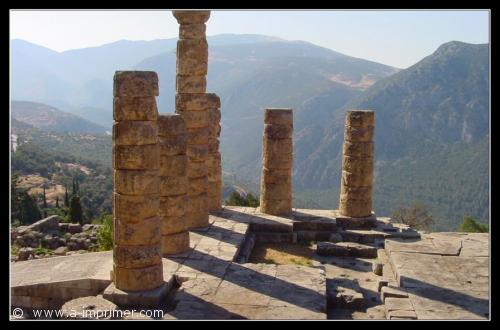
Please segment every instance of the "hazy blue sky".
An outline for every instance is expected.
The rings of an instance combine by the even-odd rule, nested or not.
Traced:
[[[304,40],[349,55],[363,58],[402,68],[412,65],[435,50],[440,44],[453,40],[474,43],[489,43],[489,11],[482,11],[213,11],[210,19],[207,24],[207,35],[226,33],[248,33],[275,36],[290,40]],[[13,11],[11,13],[11,38],[20,38],[59,51],[100,45],[122,39],[135,40],[150,40],[177,37],[178,25],[169,10],[155,11]]]

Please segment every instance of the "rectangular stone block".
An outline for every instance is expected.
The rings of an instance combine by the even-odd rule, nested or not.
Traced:
[[[163,217],[161,225],[161,235],[163,236],[176,233],[179,233],[187,230],[186,217],[184,213],[182,216],[177,216]]]
[[[291,184],[275,183],[267,183],[264,178],[261,185],[261,194],[263,194],[265,199],[276,199],[280,200],[282,199],[291,200],[292,196]]]
[[[179,217],[183,216],[186,212],[188,199],[187,195],[183,195],[171,196],[164,196],[160,197],[160,203],[159,214],[162,218],[167,217]]]
[[[119,194],[128,195],[142,195],[159,194],[159,175],[158,171],[126,170],[114,170],[114,182],[115,192]]]
[[[343,155],[351,156],[356,157],[367,158],[365,157],[372,158],[374,155],[374,143],[372,142],[360,142],[344,141],[343,146]]]
[[[204,39],[206,36],[206,25],[203,23],[196,23],[192,24],[181,24],[179,27],[179,39]]]
[[[194,178],[189,178],[188,183],[189,181],[188,196],[194,196],[202,194],[207,192],[208,185],[208,181],[206,176],[202,176],[204,177]]]
[[[187,167],[187,177],[189,178],[193,178],[206,177],[208,173],[208,168],[206,164],[206,162],[201,161],[190,161]]]
[[[142,268],[128,268],[120,267],[114,264],[113,269],[114,284],[118,289],[126,291],[133,291],[150,290],[159,287],[163,282],[163,267],[161,263],[155,265]]]
[[[166,156],[164,155],[160,157],[160,163],[159,176],[185,176],[187,173],[188,163],[188,159],[187,155],[182,155]]]
[[[124,121],[120,122],[115,122],[113,125],[113,138],[114,146],[123,145],[145,145],[156,144],[158,141],[158,129],[157,125],[155,121]]]
[[[177,195],[186,194],[189,186],[187,177],[183,176],[163,176],[159,178],[159,190],[160,196],[173,196]]]
[[[126,223],[136,223],[148,218],[155,217],[157,214],[160,203],[159,194],[152,194],[136,196],[131,196],[114,193],[113,196],[113,211],[114,217],[120,219],[121,222]]]
[[[291,109],[266,108],[268,109],[265,109],[264,119],[264,123],[266,124],[287,125],[293,125],[293,113],[292,109]]]
[[[158,77],[155,71],[116,71],[114,77],[114,89],[113,87],[114,96],[138,97],[153,96],[159,96]]]
[[[114,238],[113,240],[116,245],[138,246],[159,244],[161,239],[161,235],[159,230],[161,226],[161,222],[159,216],[154,216],[154,217],[142,219],[134,223],[121,221],[120,219],[116,218],[114,219],[113,234]]]
[[[159,169],[160,161],[159,152],[159,148],[157,144],[153,144],[149,145],[124,145],[122,146],[118,145],[113,148],[113,169],[134,170],[138,170]]]
[[[113,251],[113,261],[117,267],[132,268],[142,268],[157,265],[162,263],[161,256],[160,239],[156,244],[152,245],[128,246],[124,246],[115,244]],[[155,229],[159,232],[159,228]]]
[[[359,142],[369,142],[373,141],[374,132],[374,128],[373,126],[369,127],[361,127],[349,126],[345,126],[344,135],[344,140],[346,141]]]
[[[158,120],[158,136],[166,138],[176,138],[180,135],[184,135],[186,131],[186,126],[184,120],[180,114],[174,113],[165,114],[159,115]]]
[[[212,197],[220,197],[222,190],[222,185],[221,181],[215,181],[213,182],[209,181],[208,183],[207,192],[207,196]]]
[[[199,228],[208,226],[208,210],[207,197],[206,193],[195,196],[190,196],[188,203],[188,207],[186,213],[186,225],[188,229],[195,228]]]
[[[203,94],[176,94],[175,105],[176,103],[176,112],[180,113],[183,111],[202,111],[202,110],[206,111],[211,108],[220,108],[220,98],[216,94],[210,93],[205,93]]]
[[[350,186],[355,187],[365,187],[373,185],[373,172],[369,172],[362,168],[354,172],[342,171],[342,185]]]
[[[293,127],[294,126],[290,125],[265,124],[264,127],[264,136],[268,138],[269,139],[275,140],[280,139],[291,139],[293,134]]]
[[[359,173],[360,172],[373,173],[374,169],[374,162],[373,158],[366,158],[352,157],[345,155],[343,155],[342,160],[342,170],[349,172],[355,173],[355,172]]]
[[[340,192],[341,200],[359,200],[364,201],[371,200],[372,198],[372,187],[353,187],[342,185],[341,186]]]
[[[290,214],[292,210],[292,199],[284,199],[280,200],[276,199],[264,199],[261,193],[260,204],[260,209],[262,213],[274,215],[283,215]]]
[[[207,75],[208,51],[208,44],[206,39],[179,39],[177,42],[177,74],[184,75]]]
[[[188,75],[186,76],[177,74],[176,79],[176,93],[205,93],[207,84],[205,75]]]
[[[269,157],[286,157],[286,155],[291,155],[293,152],[293,141],[291,138],[285,139],[269,139],[264,136],[263,141],[263,155]]]
[[[178,23],[182,25],[187,24],[204,23],[209,19],[210,15],[210,11],[208,10],[173,10],[172,12]]]
[[[219,151],[219,146],[220,144],[219,140],[213,140],[208,143],[208,153],[211,154],[218,153]]]
[[[186,154],[187,150],[187,139],[185,134],[175,137],[171,137],[167,138],[163,137],[159,137],[159,142],[158,142],[160,154],[162,156],[170,156],[181,155]]]
[[[358,110],[350,110],[346,112],[345,121],[345,125],[349,126],[358,127],[373,127],[375,123],[375,115],[374,111]]]
[[[162,245],[162,252],[163,256],[176,254],[185,252],[190,249],[189,233],[187,230],[182,232],[176,233],[163,236]]]
[[[156,101],[154,97],[114,97],[113,110],[113,119],[116,121],[156,121],[158,118],[158,114]]]
[[[194,111],[188,110],[180,110],[178,113],[181,115],[185,122],[187,128],[189,129],[204,128],[209,126],[209,117],[207,111],[195,110]]]
[[[339,212],[343,215],[353,217],[367,217],[371,215],[372,209],[372,205],[371,201],[348,200],[342,200],[339,204]]]
[[[187,140],[189,144],[196,145],[204,145],[208,144],[209,137],[210,135],[210,131],[209,127],[204,127],[200,128],[189,128],[187,131]]]
[[[187,151],[186,153],[189,159],[189,161],[200,161],[205,162],[208,156],[208,146],[206,145],[188,145],[187,147]]]
[[[292,176],[292,171],[291,167],[283,169],[280,169],[263,167],[262,170],[262,179],[265,184],[276,184],[280,183],[285,184],[290,184],[291,186]]]

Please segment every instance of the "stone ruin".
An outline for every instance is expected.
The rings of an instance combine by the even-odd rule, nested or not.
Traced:
[[[219,96],[206,92],[208,49],[205,33],[210,11],[172,11],[180,26],[177,48],[175,113],[159,115],[155,98],[159,95],[158,78],[156,72],[118,71],[114,77],[113,171],[114,179],[113,206],[114,243],[112,256],[103,252],[78,256],[78,260],[54,261],[32,266],[33,270],[19,262],[15,272],[17,281],[12,285],[13,305],[32,308],[52,308],[59,305],[67,318],[85,318],[81,316],[67,317],[68,310],[91,304],[93,308],[113,310],[126,306],[158,307],[176,285],[180,285],[174,310],[163,318],[184,319],[308,319],[351,318],[358,312],[342,314],[350,310],[358,310],[374,301],[379,303],[365,310],[359,318],[415,319],[419,318],[442,318],[450,313],[456,317],[473,318],[489,317],[484,280],[487,275],[487,236],[468,234],[458,235],[422,234],[404,225],[391,223],[389,218],[376,217],[372,209],[375,112],[366,110],[346,111],[339,210],[306,210],[292,208],[293,110],[287,109],[265,108],[259,208],[222,206],[222,178],[219,146],[221,107]],[[316,256],[312,266],[248,263],[250,253],[256,243],[294,243],[316,241]],[[421,291],[435,300],[430,311]],[[360,274],[367,276],[366,282],[361,282]]]

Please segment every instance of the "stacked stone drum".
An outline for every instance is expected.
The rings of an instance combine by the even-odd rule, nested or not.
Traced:
[[[352,110],[346,112],[342,164],[342,174],[340,194],[339,213],[344,216],[353,217],[368,217],[372,215],[372,193],[374,162],[374,145],[373,141],[374,133],[374,111]]]
[[[291,213],[292,209],[292,185],[293,137],[293,114],[292,109],[266,109],[264,119],[263,150],[262,156],[263,162],[261,180],[260,206],[261,212],[274,215],[283,215]]]
[[[208,171],[208,191],[207,189],[208,207],[208,211],[215,211],[220,209],[222,205],[222,178],[221,155],[219,151],[219,140],[221,128],[220,124],[221,114],[220,109],[216,108],[209,108],[209,125],[210,131],[209,135],[208,148],[207,171]]]
[[[160,201],[159,194],[159,155],[157,119],[158,115],[155,98],[159,94],[157,74],[153,72],[127,71],[117,71],[114,77],[114,101],[113,150],[113,173],[114,185],[113,208],[114,234],[113,259],[113,281],[116,288],[125,291],[138,291],[155,289],[163,284],[163,275],[161,249],[160,219],[158,215]]]
[[[160,158],[160,168],[159,172],[160,178],[160,204],[159,215],[161,223],[162,249],[163,256],[184,252],[189,249],[189,233],[186,227],[185,218],[188,199],[187,194],[188,185],[187,174],[187,167],[188,159],[186,153],[187,149],[186,138],[186,130],[184,121],[180,115],[176,114],[165,114],[158,117],[158,127]]]
[[[188,162],[187,166],[188,188],[188,201],[186,215],[186,221],[188,229],[204,227],[209,225],[208,186],[208,173],[207,164],[209,152],[209,139],[211,130],[209,122],[209,109],[220,108],[220,99],[214,94],[206,94],[206,79],[208,59],[208,46],[205,34],[206,29],[205,22],[210,18],[210,11],[173,11],[174,16],[180,24],[179,37],[177,45],[176,80],[176,112],[184,119],[187,131],[187,150]]]

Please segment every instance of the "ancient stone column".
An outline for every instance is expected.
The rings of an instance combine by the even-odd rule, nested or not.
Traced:
[[[211,108],[209,111],[209,128],[208,153],[207,165],[208,177],[208,189],[207,193],[208,203],[208,211],[214,211],[220,209],[222,206],[222,178],[221,155],[219,151],[219,140],[221,128],[220,124],[221,114],[220,109],[216,108]]]
[[[158,217],[159,205],[159,150],[158,141],[157,110],[155,98],[159,94],[158,85],[158,78],[155,72],[131,71],[117,71],[114,77],[114,114],[113,137],[113,177],[114,181],[113,216],[114,223],[113,238],[113,281],[116,288],[123,291],[141,291],[155,289],[163,284],[163,276],[161,252],[160,218]]]
[[[266,109],[264,120],[263,149],[262,157],[263,163],[260,190],[260,206],[261,212],[274,215],[283,215],[291,213],[292,209],[292,185],[293,137],[293,114],[292,109]]]
[[[342,164],[342,174],[340,194],[339,213],[344,216],[353,217],[367,217],[372,215],[372,191],[374,164],[374,145],[373,141],[374,133],[374,111],[351,110],[346,112]]]
[[[176,112],[184,119],[187,131],[187,147],[188,163],[187,167],[188,187],[188,201],[186,215],[186,221],[188,229],[205,227],[209,225],[208,185],[208,171],[207,164],[209,152],[209,140],[211,129],[209,119],[209,109],[220,108],[220,99],[214,94],[206,94],[206,80],[208,57],[208,46],[205,34],[206,29],[205,22],[210,18],[210,11],[172,11],[180,26],[179,39],[177,44],[176,81]]]
[[[184,252],[189,249],[189,233],[187,230],[185,217],[188,199],[187,192],[188,188],[187,171],[188,158],[186,154],[187,150],[186,138],[187,133],[184,121],[179,114],[165,114],[158,117],[158,130],[160,150],[160,204],[159,215],[161,223],[162,249],[163,256]]]

